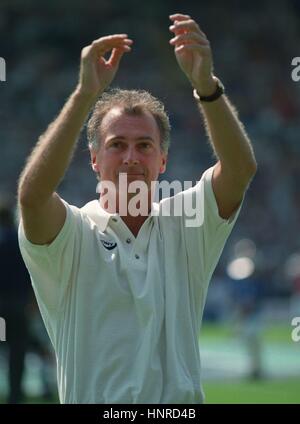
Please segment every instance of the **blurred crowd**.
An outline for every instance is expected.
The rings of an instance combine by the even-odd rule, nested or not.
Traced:
[[[15,1],[2,0],[0,7],[0,56],[6,59],[6,82],[1,82],[0,138],[1,144],[0,191],[15,195],[18,177],[27,157],[40,135],[57,114],[77,83],[80,52],[83,47],[102,35],[125,32],[135,41],[132,52],[124,57],[113,86],[147,89],[163,101],[169,113],[172,126],[172,139],[168,169],[163,178],[169,180],[198,181],[203,171],[215,163],[198,110],[192,96],[192,89],[177,65],[172,49],[168,42],[170,38],[168,15],[177,11],[190,14],[199,24],[211,42],[214,57],[215,73],[222,81],[231,100],[236,107],[252,142],[258,163],[258,172],[248,191],[240,217],[228,242],[211,286],[212,298],[217,299],[219,287],[231,278],[226,272],[228,263],[237,257],[248,253],[239,249],[241,240],[248,240],[252,247],[250,255],[254,265],[253,279],[260,282],[260,296],[289,299],[300,294],[300,198],[297,183],[300,179],[300,84],[292,80],[292,59],[300,54],[300,1],[254,0],[250,2],[228,1],[185,1],[182,11],[174,8],[172,0],[144,2],[143,6],[136,0],[85,2],[81,0]],[[58,191],[69,203],[81,206],[96,196],[96,180],[89,165],[85,131],[83,130],[79,146],[70,168]],[[221,297],[216,308],[225,300]]]

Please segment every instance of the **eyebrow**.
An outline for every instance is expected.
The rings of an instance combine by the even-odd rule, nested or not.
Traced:
[[[140,136],[142,137],[138,137],[134,140],[141,141],[150,141],[154,143],[154,141],[152,137],[148,136]],[[126,140],[126,137],[122,136],[112,136],[114,137],[111,137],[106,141],[109,142],[116,140]]]

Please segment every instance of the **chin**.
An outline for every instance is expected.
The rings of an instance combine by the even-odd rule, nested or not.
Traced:
[[[127,174],[127,180],[130,181],[141,180],[145,180],[145,175],[143,174]]]

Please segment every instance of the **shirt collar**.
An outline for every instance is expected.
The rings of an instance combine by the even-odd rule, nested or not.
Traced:
[[[118,217],[120,216],[116,213],[110,213],[101,207],[99,200],[95,200],[88,202],[86,205],[81,208],[82,211],[88,215],[91,220],[95,222],[101,232],[105,231],[108,225],[111,218],[114,217]],[[159,211],[159,205],[153,202],[152,207],[152,215],[158,215]]]
[[[81,209],[81,210],[88,215],[91,220],[95,222],[101,232],[104,232],[106,229],[109,221],[112,216],[116,216],[118,214],[112,214],[103,209],[100,204],[99,200],[94,200],[89,202]]]

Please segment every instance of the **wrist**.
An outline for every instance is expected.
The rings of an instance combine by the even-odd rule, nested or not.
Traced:
[[[211,77],[203,81],[199,82],[196,83],[198,84],[193,84],[194,89],[196,90],[199,96],[210,96],[215,92],[217,85],[217,83],[218,79],[214,76],[212,75]]]
[[[88,91],[85,89],[79,84],[78,84],[75,89],[74,94],[76,98],[81,101],[88,104],[94,104],[103,91],[92,92]]]
[[[199,91],[201,90],[195,88],[193,92],[194,96],[197,101],[202,103],[205,102],[212,102],[218,99],[224,94],[225,90],[225,89],[221,81],[216,77],[214,77],[214,86],[215,84],[214,90],[209,93],[211,94],[202,94],[204,93]]]

